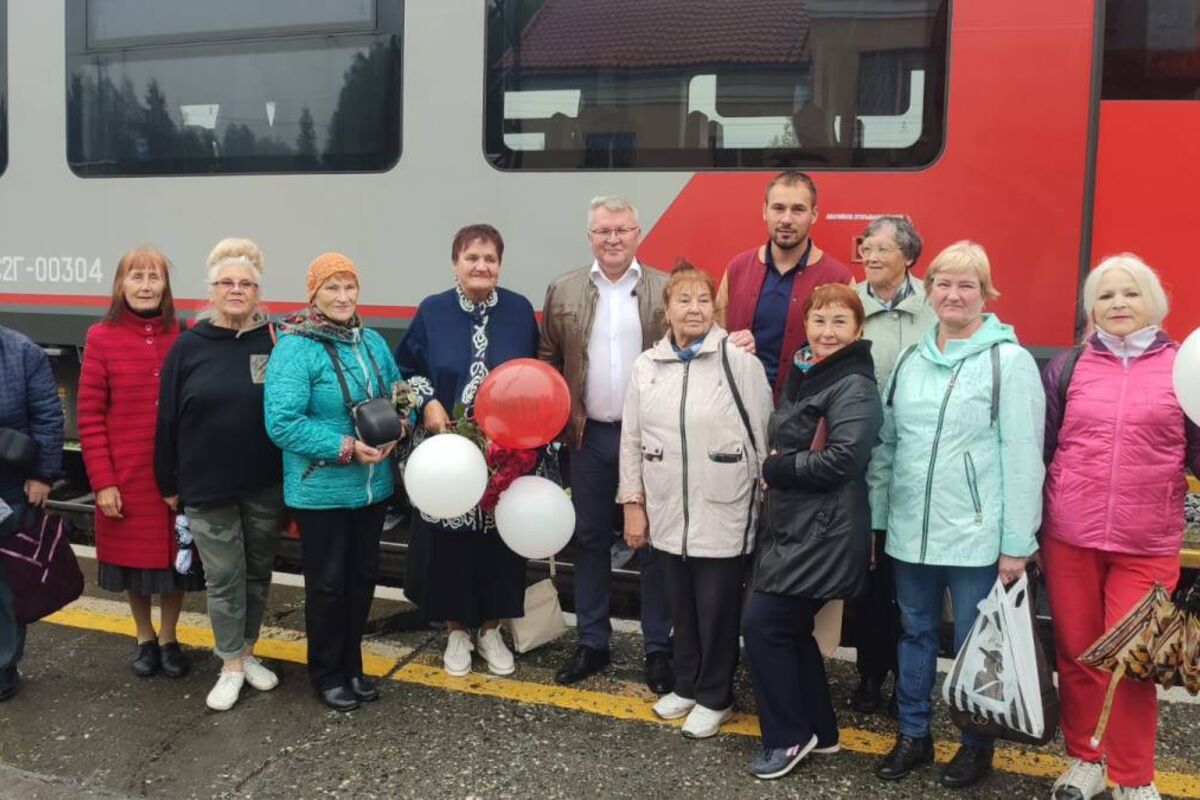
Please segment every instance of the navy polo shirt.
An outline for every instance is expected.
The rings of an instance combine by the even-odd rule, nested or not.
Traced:
[[[752,324],[756,353],[765,369],[769,385],[774,386],[779,368],[794,281],[797,275],[806,267],[812,246],[811,238],[799,263],[785,274],[780,274],[775,266],[770,241],[765,248],[766,272],[756,306]]]

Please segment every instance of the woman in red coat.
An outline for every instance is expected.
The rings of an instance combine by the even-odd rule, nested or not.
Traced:
[[[204,588],[198,567],[183,576],[173,569],[177,550],[174,528],[174,515],[159,492],[154,478],[153,459],[160,370],[165,356],[179,334],[169,282],[169,262],[160,251],[144,245],[123,255],[117,267],[110,306],[103,320],[88,330],[80,379],[78,402],[78,423],[85,464],[96,499],[95,535],[101,587],[127,596],[136,625],[138,646],[131,669],[142,678],[161,671],[173,678],[187,674],[190,665],[175,638],[184,592]],[[156,635],[151,617],[151,600],[154,593],[161,596],[161,629]]]

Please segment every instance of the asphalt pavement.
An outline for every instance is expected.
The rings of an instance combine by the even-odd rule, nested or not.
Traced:
[[[781,781],[759,782],[744,771],[757,746],[753,696],[743,669],[738,675],[737,716],[715,739],[686,741],[675,725],[656,722],[649,710],[653,697],[641,683],[641,642],[635,634],[615,634],[613,666],[604,674],[569,689],[553,685],[553,672],[574,646],[574,632],[534,654],[519,657],[517,674],[502,680],[478,671],[467,678],[449,678],[439,667],[444,634],[423,624],[410,606],[391,600],[376,600],[367,647],[367,671],[381,676],[382,699],[346,715],[327,710],[316,701],[305,679],[301,591],[275,586],[260,651],[280,673],[282,684],[269,694],[247,690],[232,712],[209,712],[203,702],[220,666],[210,652],[202,597],[191,597],[180,637],[194,661],[192,673],[183,679],[135,678],[127,666],[132,650],[131,628],[118,599],[96,590],[54,620],[31,627],[18,697],[0,705],[0,798],[67,800],[75,798],[589,798],[593,797],[732,798],[1046,798],[1063,759],[1060,743],[1043,749],[1003,747],[991,778],[962,794],[940,788],[934,767],[891,785],[873,778],[872,769],[895,735],[895,723],[884,715],[841,714],[843,752],[811,757]],[[1161,704],[1160,785],[1182,797],[1200,797],[1200,705],[1172,701]],[[841,708],[855,681],[853,665],[834,659],[829,667],[836,705]],[[954,752],[955,731],[941,713],[935,732],[943,762]]]

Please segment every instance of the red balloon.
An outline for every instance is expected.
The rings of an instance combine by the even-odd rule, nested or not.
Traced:
[[[558,435],[569,419],[571,405],[568,385],[563,377],[549,365],[536,359],[522,358],[509,361],[491,371],[479,387],[475,398],[474,415],[479,426],[492,441],[503,447],[515,449],[532,449],[546,445]]]

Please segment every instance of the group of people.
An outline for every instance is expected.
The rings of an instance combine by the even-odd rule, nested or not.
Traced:
[[[307,306],[274,322],[261,302],[263,255],[249,239],[224,239],[208,257],[209,304],[190,328],[176,320],[167,258],[151,247],[132,250],[118,263],[109,312],[88,334],[79,393],[79,435],[97,506],[96,535],[100,586],[126,595],[138,629],[133,671],[179,677],[190,667],[174,636],[184,592],[205,588],[221,671],[206,704],[231,709],[245,686],[271,690],[279,678],[252,654],[265,609],[279,528],[289,515],[302,536],[309,680],[325,705],[344,712],[380,696],[362,669],[361,642],[374,589],[385,512],[396,483],[393,445],[370,446],[355,433],[353,407],[408,387],[416,439],[452,428],[456,406],[468,415],[487,372],[513,358],[539,357],[561,371],[570,390],[571,414],[561,437],[576,516],[574,589],[579,641],[555,680],[576,684],[610,663],[610,550],[618,534],[639,554],[646,681],[661,719],[681,719],[688,738],[712,737],[732,714],[734,677],[743,640],[762,730],[762,748],[748,768],[757,778],[779,778],[812,753],[836,753],[840,736],[815,629],[832,600],[853,603],[860,682],[849,703],[863,713],[880,709],[889,672],[899,736],[875,774],[893,781],[932,761],[932,700],[944,599],[949,593],[957,648],[995,580],[1013,581],[1036,559],[1046,575],[1054,621],[1064,733],[1071,766],[1052,789],[1054,798],[1093,798],[1113,779],[1117,798],[1152,798],[1156,710],[1153,686],[1124,682],[1112,705],[1117,738],[1091,743],[1108,679],[1075,658],[1154,584],[1178,581],[1187,467],[1200,471],[1200,433],[1180,409],[1169,380],[1177,346],[1162,330],[1168,302],[1154,270],[1128,253],[1103,260],[1084,283],[1087,337],[1040,371],[1013,331],[985,307],[999,295],[985,249],[967,240],[948,246],[915,276],[923,242],[907,217],[877,217],[861,234],[865,283],[813,242],[818,187],[804,172],[783,172],[769,181],[763,207],[768,241],[734,257],[718,287],[709,274],[682,259],[668,275],[638,261],[639,211],[624,197],[595,197],[586,215],[593,264],[561,275],[547,289],[540,328],[529,300],[498,285],[504,251],[502,235],[488,224],[461,228],[450,245],[454,287],[423,300],[395,353],[359,319],[360,270],[346,255],[325,252],[307,268]],[[446,623],[445,670],[466,676],[476,651],[491,673],[510,675],[516,664],[497,626],[523,614],[525,560],[503,545],[490,512],[478,507],[452,520],[413,513],[406,591],[430,619]],[[0,463],[1,536],[29,506],[42,505],[59,467],[62,415],[44,354],[18,334],[0,328],[0,424],[39,438],[42,457],[22,475]],[[962,746],[940,775],[947,788],[970,787],[992,769],[993,741],[964,732]],[[14,693],[22,637],[0,574],[0,700]],[[179,568],[189,535],[202,565]],[[163,615],[156,631],[149,610],[159,594]]]

